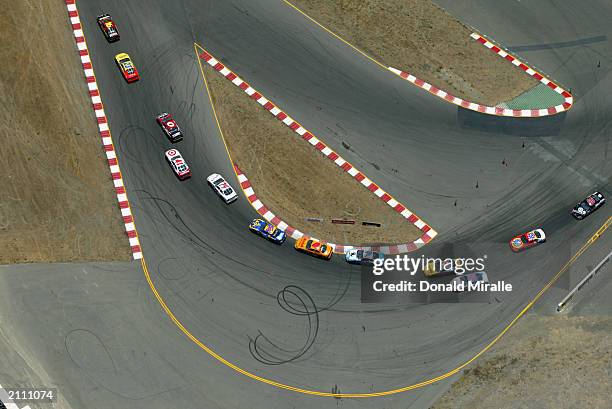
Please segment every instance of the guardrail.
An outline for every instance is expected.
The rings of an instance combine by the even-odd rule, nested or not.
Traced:
[[[339,218],[332,218],[331,221],[332,224],[353,225],[357,224],[359,222],[356,220],[345,219]],[[369,226],[380,227],[383,225],[377,222],[361,221],[362,226]],[[307,217],[304,219],[308,222],[316,222],[320,223],[324,222],[324,218],[312,217]]]
[[[608,262],[612,256],[612,250],[604,259],[583,278],[568,294],[562,301],[558,303],[557,308],[557,312],[560,312],[574,296],[603,266]]]

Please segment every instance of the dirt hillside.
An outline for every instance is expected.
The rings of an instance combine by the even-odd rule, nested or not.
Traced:
[[[3,62],[0,72],[0,135],[2,146],[0,158],[0,263],[83,260],[126,260],[130,257],[128,241],[123,230],[121,215],[117,205],[109,170],[104,157],[80,62],[63,1],[45,1],[35,2],[19,1],[2,8],[0,15],[0,36],[2,43],[0,58]]]
[[[506,409],[522,408],[545,409],[571,409],[575,408],[606,409],[611,408],[612,386],[611,376],[612,366],[612,317],[606,316],[573,317],[563,316],[524,316],[492,351],[483,357],[476,365],[469,369],[433,407],[433,409]]]
[[[535,86],[538,82],[469,37],[472,30],[429,0],[289,0],[296,6],[323,25],[382,63],[407,72],[461,98],[491,106],[510,100]]]
[[[327,241],[340,244],[394,244],[412,241],[421,236],[422,232],[392,209],[340,168],[270,114],[241,90],[203,62],[206,77],[225,138],[233,159],[248,177],[261,201],[288,224],[308,234]],[[358,225],[339,225],[331,223],[331,218],[343,218],[381,223],[383,227],[373,227]],[[322,218],[323,222],[306,222],[307,217]]]

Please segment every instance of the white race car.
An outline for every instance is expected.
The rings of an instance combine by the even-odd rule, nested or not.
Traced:
[[[218,174],[211,174],[207,179],[208,184],[212,187],[219,196],[224,200],[226,204],[230,204],[239,198],[236,192],[222,176]]]
[[[165,152],[165,156],[167,161],[168,161],[177,177],[181,180],[191,177],[191,172],[186,162],[183,158],[178,150],[174,149],[170,149]]]
[[[457,288],[457,292],[471,291],[469,287],[470,283],[473,285],[477,285],[478,282],[489,283],[489,280],[486,272],[482,271],[483,272],[475,272],[461,275],[453,279],[451,282],[455,283]]]
[[[384,259],[384,254],[378,252],[372,251],[365,251],[361,249],[352,249],[346,252],[345,257],[346,262],[353,264],[356,264],[372,266],[374,264],[374,260],[379,259]]]

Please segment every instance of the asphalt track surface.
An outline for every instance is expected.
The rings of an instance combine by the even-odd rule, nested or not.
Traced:
[[[449,11],[511,49],[573,92],[577,105],[568,113],[545,119],[518,121],[463,112],[387,73],[279,1],[80,1],[78,5],[152,282],[172,312],[194,336],[228,360],[253,374],[301,388],[323,392],[364,393],[391,390],[436,377],[466,361],[494,338],[610,215],[609,205],[581,223],[569,218],[568,209],[595,188],[611,194],[610,128],[612,47],[609,42],[612,7],[601,0],[573,3],[531,2],[440,2]],[[215,122],[192,43],[202,45],[440,232],[426,254],[468,256],[487,254],[489,277],[511,281],[515,290],[482,303],[360,304],[359,269],[349,267],[338,257],[327,263],[296,253],[289,242],[280,248],[251,235],[245,227],[255,214],[244,198],[227,207],[207,187],[204,177],[213,172],[222,173],[237,186]],[[7,287],[19,288],[16,299],[5,301],[20,335],[36,356],[46,356],[46,369],[64,390],[72,407],[186,408],[277,407],[425,407],[447,386],[446,382],[384,398],[338,400],[295,393],[253,381],[220,364],[180,332],[160,307],[136,262],[111,268],[95,266],[33,267],[29,274],[8,274]],[[162,154],[170,146],[153,119],[161,111],[172,112],[187,136],[176,146],[190,163],[194,176],[186,182],[176,181]],[[519,255],[510,254],[506,242],[515,234],[535,226],[545,227],[548,243]],[[112,58],[118,52],[129,52],[142,75],[140,83],[124,83]],[[111,13],[119,26],[122,41],[108,45],[95,25],[96,14]],[[19,325],[18,311],[49,311],[48,320],[32,319]],[[610,247],[608,234],[597,245]],[[44,282],[33,284],[46,271]],[[279,167],[289,165],[279,157]]]

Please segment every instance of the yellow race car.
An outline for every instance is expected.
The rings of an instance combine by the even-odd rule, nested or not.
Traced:
[[[311,238],[303,237],[296,241],[294,246],[296,250],[309,254],[316,257],[325,259],[330,260],[333,254],[333,250],[331,246],[320,241]]]
[[[139,74],[131,59],[129,55],[125,53],[120,53],[115,56],[115,60],[125,80],[130,83],[140,80]]]

